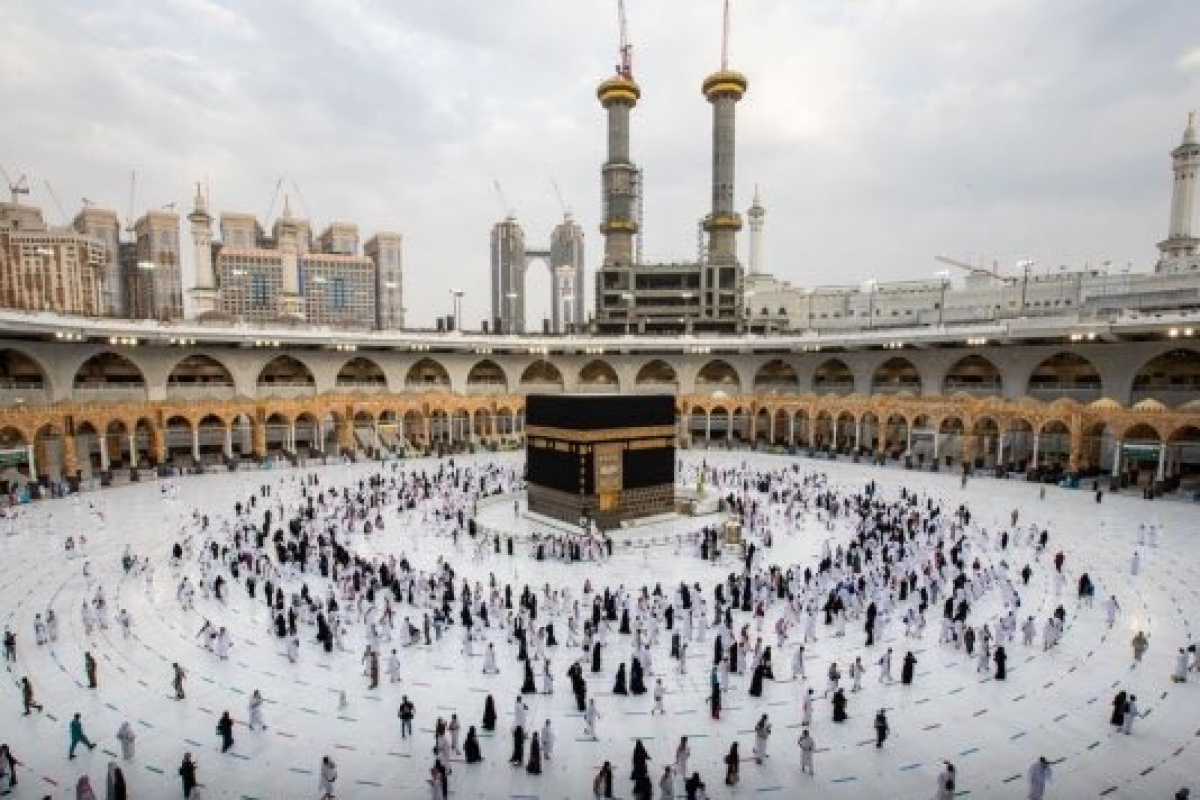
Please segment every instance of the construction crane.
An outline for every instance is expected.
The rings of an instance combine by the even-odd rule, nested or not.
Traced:
[[[129,186],[129,191],[127,213],[125,231],[131,234],[134,230],[135,196],[136,188],[136,171],[131,170]]]
[[[3,176],[10,193],[11,201],[14,205],[19,203],[19,195],[23,194],[28,195],[30,191],[28,186],[27,175],[23,174],[14,182],[4,168],[0,165],[0,172]]]
[[[1000,280],[1006,280],[999,272],[997,263],[993,261],[993,265],[990,270],[981,266],[977,266],[942,255],[937,255],[934,260],[942,263],[959,268],[974,274],[987,275]]]
[[[572,215],[571,210],[565,203],[559,186],[556,180],[552,178],[550,181],[561,209],[564,219],[570,219]]]
[[[68,225],[68,218],[64,208],[58,199],[48,180],[44,180],[44,184],[53,202],[59,213],[63,225]]]
[[[632,48],[628,35],[628,24],[624,0],[618,0],[618,14],[620,41],[619,55],[620,59],[617,69],[618,75],[626,80],[633,81]]]
[[[493,180],[494,188],[500,202],[502,213],[505,219],[510,219],[515,218],[515,211],[508,203],[498,178]]]
[[[723,7],[723,20],[721,50],[721,71],[728,71],[728,47],[730,28],[730,4],[729,0],[724,0]]]

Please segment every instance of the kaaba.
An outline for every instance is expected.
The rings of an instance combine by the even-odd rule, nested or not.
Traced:
[[[674,504],[676,419],[673,395],[529,395],[525,403],[528,503],[529,511],[577,525],[584,518],[601,530],[611,530],[625,521],[673,512]]]

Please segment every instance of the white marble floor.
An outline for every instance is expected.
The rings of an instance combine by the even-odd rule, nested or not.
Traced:
[[[610,697],[613,673],[630,648],[619,636],[606,655],[603,676],[586,675],[602,716],[598,741],[586,740],[563,672],[576,653],[555,652],[556,694],[527,696],[536,730],[548,717],[557,732],[556,753],[540,777],[510,767],[506,719],[523,678],[501,637],[501,675],[483,676],[480,661],[460,655],[461,634],[453,628],[440,643],[403,651],[404,682],[367,692],[359,663],[360,639],[351,653],[326,655],[306,644],[300,664],[289,665],[261,607],[235,586],[227,606],[197,597],[195,611],[183,612],[175,599],[168,553],[181,519],[198,505],[219,516],[260,482],[292,482],[297,474],[285,471],[183,479],[176,501],[163,501],[155,484],[127,486],[76,500],[50,501],[26,508],[14,535],[0,537],[0,623],[18,632],[18,661],[5,664],[10,687],[0,695],[0,737],[24,763],[16,797],[73,797],[76,778],[86,772],[102,792],[104,771],[119,751],[114,733],[128,719],[138,735],[137,758],[122,764],[133,798],[180,797],[177,769],[184,750],[195,753],[206,798],[315,798],[321,756],[337,760],[340,798],[427,797],[434,720],[456,712],[464,726],[479,724],[485,694],[493,694],[501,720],[495,738],[483,738],[484,764],[453,763],[453,798],[589,798],[592,775],[606,758],[616,766],[615,797],[630,797],[628,771],[634,739],[646,741],[655,782],[683,734],[692,741],[692,767],[702,773],[712,797],[930,797],[943,759],[957,763],[959,794],[974,797],[1026,797],[1025,769],[1041,754],[1056,765],[1047,797],[1167,797],[1190,781],[1200,791],[1200,683],[1174,684],[1168,679],[1178,647],[1191,643],[1190,618],[1200,611],[1197,506],[1108,495],[1099,505],[1088,492],[1052,489],[1039,501],[1037,486],[1018,481],[973,480],[964,491],[955,477],[800,460],[801,469],[826,471],[835,485],[857,488],[873,477],[889,498],[904,484],[968,506],[984,524],[998,530],[1014,508],[1051,531],[1050,552],[1066,551],[1068,627],[1062,645],[1046,653],[1040,646],[1010,646],[1010,676],[1004,683],[982,677],[964,653],[937,643],[936,625],[911,646],[894,624],[883,641],[902,654],[910,645],[920,661],[914,686],[880,685],[870,665],[863,693],[851,695],[848,723],[835,725],[823,700],[815,710],[816,778],[801,775],[795,746],[803,682],[768,681],[762,699],[748,697],[744,681],[735,684],[720,722],[710,720],[706,704],[711,644],[694,646],[686,677],[669,668],[665,648],[656,662],[668,688],[666,716],[650,716],[651,697]],[[702,582],[706,589],[738,567],[732,561],[711,566],[668,546],[621,550],[605,565],[535,562],[526,555],[472,558],[468,547],[393,520],[364,549],[406,554],[425,569],[448,556],[471,581],[491,574],[515,584],[569,586],[577,596],[586,577],[598,585]],[[104,583],[113,609],[127,608],[135,620],[133,637],[125,640],[117,627],[85,637],[78,608],[90,591],[81,569],[87,559],[93,580]],[[763,712],[775,723],[770,758],[761,766],[747,760],[737,788],[722,785],[721,759],[734,739],[749,757],[754,723]],[[872,662],[856,624],[844,639],[825,638],[809,648],[809,675],[819,696],[830,660]],[[224,710],[245,721],[247,698],[257,688],[267,697],[267,732],[252,732],[239,723],[233,753],[221,756],[213,728]],[[813,524],[777,539],[768,562],[815,566],[824,532]],[[1108,630],[1102,608],[1075,609],[1074,580],[1086,569],[1097,583],[1097,598],[1115,594],[1123,607],[1117,626]],[[232,658],[223,663],[196,645],[194,637],[205,617],[231,628],[235,642]],[[1041,620],[1055,607],[1048,556],[1042,556],[1022,608]],[[1144,714],[1128,737],[1108,725],[1111,697],[1121,687],[1138,695]],[[1144,550],[1143,569],[1136,579],[1128,570],[1139,521],[1161,522],[1159,547]],[[156,562],[155,587],[123,575],[119,561],[125,544]],[[68,721],[76,711],[98,748],[67,761]],[[32,618],[51,605],[61,619],[58,643],[36,646]],[[395,712],[402,692],[417,705],[417,737],[401,741]],[[47,712],[24,717],[15,680],[30,675]],[[883,750],[873,747],[872,716],[877,708],[888,708],[893,734]],[[170,701],[172,660],[190,669],[188,700]],[[1130,638],[1138,628],[1150,633],[1150,650],[1143,665],[1132,669]],[[90,648],[99,660],[99,691],[84,689],[83,652]],[[323,468],[324,485],[347,483],[371,466]],[[709,462],[780,464],[782,457],[709,453]],[[62,541],[83,531],[89,539],[85,555],[67,559]],[[1035,555],[1023,545],[1007,556],[1017,570]],[[776,675],[789,677],[790,650],[776,656]],[[344,689],[349,707],[337,707]]]

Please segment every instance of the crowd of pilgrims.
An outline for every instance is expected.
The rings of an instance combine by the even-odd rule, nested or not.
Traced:
[[[392,684],[404,680],[404,647],[458,647],[463,656],[481,656],[483,675],[514,674],[513,761],[537,775],[553,746],[549,719],[531,738],[521,694],[552,693],[556,676],[564,667],[587,737],[597,738],[601,714],[588,686],[616,662],[613,697],[652,695],[656,712],[664,712],[663,676],[687,674],[692,658],[708,676],[706,704],[714,721],[740,676],[750,697],[761,697],[772,680],[797,682],[803,753],[810,759],[820,728],[812,706],[828,698],[834,724],[851,719],[844,674],[852,694],[862,689],[866,657],[883,684],[892,683],[892,641],[902,650],[900,684],[914,683],[916,656],[932,622],[941,646],[964,651],[978,670],[1005,680],[1007,652],[1020,629],[1023,645],[1032,646],[1040,626],[1045,648],[1054,647],[1065,629],[1066,611],[1061,604],[1041,623],[1029,615],[1020,623],[1023,590],[1035,566],[1048,546],[1048,532],[1011,516],[1010,523],[990,531],[973,521],[971,510],[902,488],[889,500],[872,480],[856,490],[832,486],[825,477],[794,464],[774,469],[702,466],[682,469],[680,482],[701,482],[744,527],[744,548],[722,548],[715,525],[678,541],[677,550],[716,563],[712,583],[607,585],[602,570],[588,570],[579,587],[516,585],[490,574],[485,582],[459,578],[451,549],[430,571],[416,568],[404,554],[406,533],[389,534],[385,521],[400,519],[403,527],[472,543],[477,557],[604,561],[611,556],[611,540],[587,534],[518,540],[482,531],[471,516],[477,499],[520,489],[523,479],[515,464],[447,461],[404,469],[393,466],[342,488],[325,486],[316,474],[304,474],[253,490],[223,519],[197,512],[172,549],[180,602],[188,609],[196,590],[224,604],[235,586],[270,609],[270,631],[284,643],[288,660],[299,662],[306,647],[361,653],[367,688],[378,688],[382,665]],[[704,779],[687,765],[689,746],[682,741],[657,784],[660,797],[705,797]],[[449,792],[449,762],[459,754],[456,714],[451,748],[446,720],[437,720],[431,795],[443,799]],[[772,544],[781,536],[820,539],[820,558],[815,565],[773,563]],[[860,637],[862,655],[822,663],[809,673],[824,638]],[[234,643],[226,628],[205,620],[200,643],[225,658]],[[354,544],[360,538],[394,536],[400,555],[359,555]],[[632,774],[635,798],[655,795],[639,740]],[[766,759],[771,726],[765,714],[755,732],[754,758]],[[612,796],[612,767],[606,763],[591,785],[596,797]],[[1059,594],[1065,583],[1062,552],[1046,567]],[[483,760],[473,725],[467,734],[466,763]],[[488,694],[481,722],[485,732],[496,728],[495,700]],[[1092,594],[1090,578],[1082,575],[1079,596]],[[601,696],[604,708],[630,701]],[[726,783],[738,778],[726,757]],[[675,700],[676,707],[701,701],[695,697]],[[184,574],[193,561],[199,577]],[[456,645],[442,643],[452,629]]]

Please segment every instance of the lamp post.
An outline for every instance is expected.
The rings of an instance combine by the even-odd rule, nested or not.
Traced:
[[[462,298],[465,294],[464,290],[456,288],[451,288],[450,292],[452,296],[452,311],[454,326],[455,331],[461,331],[461,304]]]
[[[868,328],[873,330],[874,324],[874,315],[875,293],[878,281],[873,278],[866,280],[866,284],[869,288]]]
[[[627,291],[620,294],[621,298],[625,305],[625,334],[630,335],[630,326],[634,301],[634,297],[633,293]]]
[[[511,334],[516,333],[516,322],[514,308],[516,299],[518,298],[518,293],[511,291],[506,294],[506,298],[508,303],[508,311],[509,333]]]
[[[944,270],[936,273],[936,275],[940,280],[940,299],[938,307],[938,327],[942,327],[944,320],[944,312],[946,292],[950,282],[950,276],[949,271]]]
[[[137,262],[137,268],[140,274],[144,275],[145,286],[145,290],[139,293],[142,297],[144,305],[143,312],[143,316],[147,319],[152,319],[154,316],[154,305],[153,301],[154,289],[153,283],[154,281],[153,275],[157,265],[152,261],[141,260]],[[141,284],[143,279],[139,279],[138,283]]]
[[[1021,314],[1024,315],[1027,298],[1027,289],[1029,278],[1030,269],[1037,263],[1033,260],[1027,259],[1016,262],[1018,267],[1023,270],[1022,289],[1021,293],[1020,310]]]
[[[561,322],[562,320],[562,327],[560,333],[566,334],[571,332],[571,327],[574,321],[571,312],[574,301],[574,295],[570,293],[566,293],[562,297],[563,304]]]

